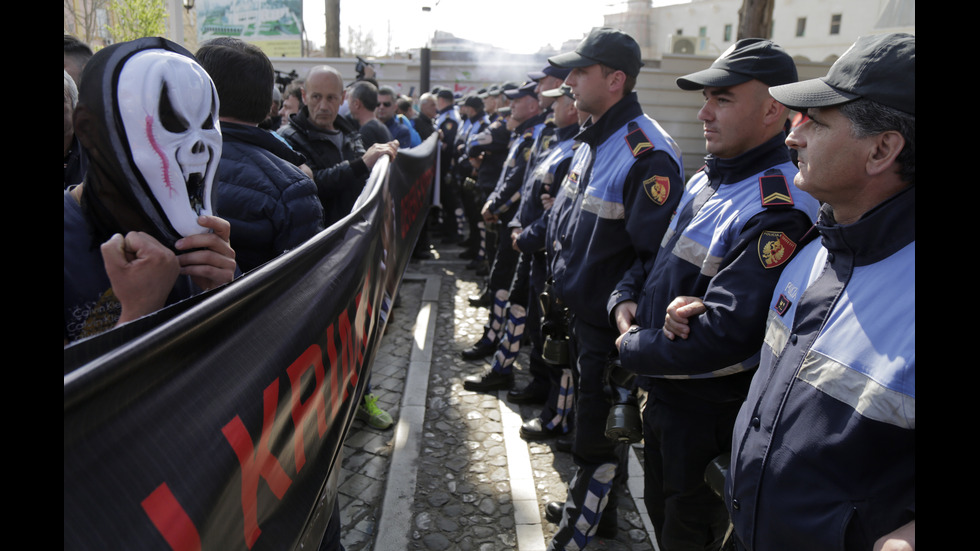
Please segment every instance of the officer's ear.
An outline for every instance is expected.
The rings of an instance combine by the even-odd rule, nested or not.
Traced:
[[[886,172],[890,170],[896,171],[898,170],[896,161],[897,157],[905,147],[905,140],[901,133],[893,130],[889,130],[874,136],[869,137],[872,142],[872,147],[869,153],[866,166],[869,175],[875,176]]]
[[[620,70],[614,70],[606,76],[608,88],[611,93],[621,95],[625,85],[626,77],[625,73]]]
[[[766,126],[776,126],[783,127],[788,116],[789,112],[788,108],[767,94],[764,99],[763,108],[764,112],[763,117],[763,121]]]

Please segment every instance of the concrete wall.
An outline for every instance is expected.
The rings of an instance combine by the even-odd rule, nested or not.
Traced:
[[[665,54],[659,68],[642,68],[637,82],[636,91],[646,113],[658,121],[661,125],[679,144],[683,152],[685,176],[689,177],[701,167],[706,153],[701,122],[697,120],[697,113],[703,102],[702,93],[683,91],[676,86],[675,81],[678,77],[708,68],[715,59],[711,57]],[[538,71],[543,67],[524,65],[501,60],[487,63],[432,62],[430,82],[432,86],[451,87],[456,86],[464,91],[471,90],[508,80],[523,81],[529,72]],[[419,76],[419,60],[373,60],[379,82],[405,94],[414,86],[418,96]],[[356,59],[339,58],[274,58],[273,65],[278,70],[287,72],[294,69],[302,78],[313,65],[326,64],[336,67],[345,78],[345,83],[355,77]],[[827,74],[830,64],[814,62],[796,62],[801,80],[819,77]]]

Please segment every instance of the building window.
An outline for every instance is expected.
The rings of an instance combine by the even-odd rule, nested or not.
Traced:
[[[724,27],[724,42],[730,42],[732,39],[732,31],[733,29],[731,24],[726,24]]]
[[[806,17],[801,17],[797,19],[796,32],[796,37],[803,37],[805,33],[806,21]]]
[[[833,14],[831,18],[830,31],[830,35],[838,35],[840,32],[841,19],[842,15],[840,14]]]

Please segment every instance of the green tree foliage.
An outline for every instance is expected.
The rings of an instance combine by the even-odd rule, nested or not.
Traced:
[[[112,22],[108,27],[109,32],[115,42],[122,42],[150,36],[166,36],[167,13],[163,0],[112,0],[109,6],[110,21]]]

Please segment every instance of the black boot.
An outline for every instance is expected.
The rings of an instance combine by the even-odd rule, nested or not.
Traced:
[[[618,515],[616,510],[607,508],[602,514],[596,532],[596,536],[606,539],[611,539],[615,538],[618,532]],[[562,518],[564,506],[563,502],[554,501],[547,504],[545,510],[545,516],[546,520],[554,524],[560,524]]]
[[[489,289],[484,289],[483,293],[476,297],[469,297],[468,301],[470,306],[477,307],[488,307],[491,305],[492,301],[491,295]]]
[[[488,357],[494,353],[496,349],[496,344],[486,339],[481,338],[479,341],[472,346],[461,353],[462,358],[469,360]]]
[[[519,431],[522,439],[529,441],[539,441],[557,437],[562,435],[560,428],[554,429],[550,429],[544,425],[540,418],[533,418],[523,423]]]
[[[508,402],[517,404],[544,404],[548,397],[548,388],[541,388],[532,382],[523,389],[510,391],[507,395]]]
[[[513,373],[504,374],[498,371],[491,369],[482,374],[469,376],[464,381],[464,389],[469,391],[480,392],[510,389],[513,385]]]

